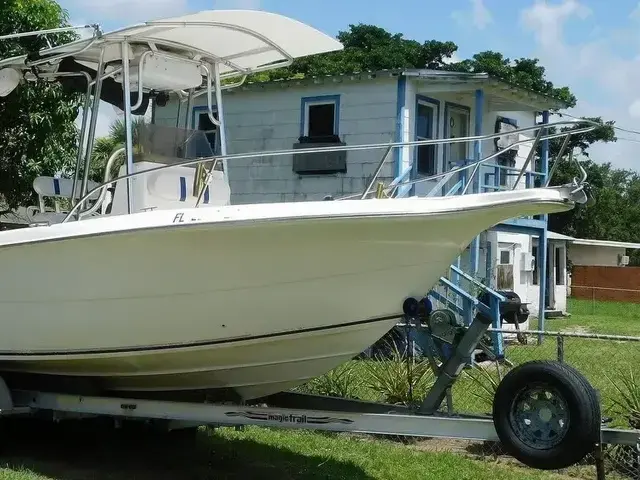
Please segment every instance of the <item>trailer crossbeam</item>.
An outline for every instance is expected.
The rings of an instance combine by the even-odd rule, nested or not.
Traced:
[[[362,413],[347,411],[312,410],[255,406],[207,404],[153,400],[140,400],[124,398],[96,397],[29,391],[14,391],[15,412],[46,411],[140,419],[171,420],[203,425],[227,426],[252,425],[256,426],[386,435],[398,435],[435,438],[449,438],[482,441],[499,441],[492,419],[487,416],[450,416],[442,414],[426,415],[410,413]],[[640,431],[602,428],[603,444],[636,445],[640,437]]]
[[[360,413],[260,407],[256,406],[222,405],[135,399],[94,397],[37,392],[16,391],[13,396],[16,404],[38,410],[144,419],[174,420],[220,426],[250,425],[343,432],[450,438],[473,440],[498,440],[491,418],[471,418],[434,415]]]

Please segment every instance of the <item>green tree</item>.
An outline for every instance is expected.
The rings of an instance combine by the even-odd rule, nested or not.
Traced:
[[[74,123],[79,111],[80,95],[64,93],[60,85],[40,80],[22,84],[7,97],[0,99],[0,193],[3,210],[7,211],[35,201],[32,185],[33,179],[40,175],[52,175],[73,165],[77,149],[77,129]],[[0,4],[0,35],[68,26],[68,14],[54,0],[3,0]],[[36,51],[47,46],[47,38],[54,46],[74,39],[74,34],[58,34],[54,35],[28,37],[0,41],[0,59]]]
[[[362,24],[349,25],[349,31],[339,31],[337,38],[344,46],[344,50],[294,60],[293,64],[289,67],[255,75],[251,80],[260,81],[294,78],[308,76],[316,76],[400,68],[443,68],[458,48],[454,42],[430,40],[422,43],[414,40],[405,39],[401,33],[393,34],[378,26]]]
[[[550,230],[577,237],[628,242],[640,242],[640,233],[636,227],[640,222],[640,173],[631,170],[614,168],[610,163],[599,164],[589,159],[580,162],[588,176],[588,181],[593,189],[596,200],[595,205],[589,207],[578,206],[571,211],[548,216]],[[575,164],[569,164],[565,162],[559,166],[554,177],[553,185],[570,182],[572,178],[578,176],[579,172]]]
[[[588,146],[596,142],[613,142],[617,140],[613,121],[604,122],[601,117],[586,117],[590,120],[603,125],[590,132],[573,135],[564,154],[572,152],[580,158],[580,164],[587,174],[587,181],[596,200],[595,205],[588,206],[578,205],[571,211],[549,215],[549,229],[563,234],[583,238],[602,239],[622,241],[639,241],[640,237],[633,229],[629,229],[629,220],[623,217],[638,209],[638,203],[630,204],[631,197],[626,193],[634,191],[634,186],[638,181],[638,174],[629,170],[615,169],[610,163],[598,164],[589,157]],[[581,178],[581,173],[575,162],[567,161],[571,158],[557,159],[564,137],[550,140],[550,170],[558,162],[550,185],[560,185],[572,182],[574,178]],[[578,125],[559,129],[566,132],[580,128],[585,125]],[[556,132],[556,128],[550,129],[552,133]]]
[[[115,151],[125,146],[126,140],[126,132],[124,119],[118,118],[112,122],[109,128],[109,134],[103,137],[96,138],[91,158],[90,171],[90,178],[99,183],[103,183],[104,177],[104,171],[108,160]],[[134,147],[138,144],[140,128],[145,121],[143,117],[135,116],[132,120],[133,143]],[[115,178],[122,163],[122,159],[116,160],[111,169],[111,178]]]
[[[521,58],[513,61],[506,57],[502,53],[490,51],[484,51],[476,54],[470,59],[443,66],[448,70],[471,73],[485,73],[514,85],[560,99],[570,107],[575,107],[577,100],[568,87],[555,87],[553,83],[545,78],[545,68],[540,65],[538,59]]]
[[[339,31],[337,38],[344,46],[343,50],[294,60],[290,67],[256,75],[253,79],[259,81],[309,76],[332,75],[347,73],[402,68],[422,68],[473,73],[486,73],[507,82],[544,94],[556,97],[564,101],[571,107],[575,106],[576,98],[567,87],[557,87],[545,77],[545,68],[539,64],[539,59],[520,58],[513,61],[499,52],[487,51],[479,52],[468,59],[457,62],[450,62],[453,55],[459,48],[453,41],[428,40],[421,43],[415,40],[407,39],[400,33],[393,34],[380,27],[366,24],[351,25],[348,31]]]

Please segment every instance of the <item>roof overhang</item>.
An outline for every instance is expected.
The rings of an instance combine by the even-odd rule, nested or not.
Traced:
[[[573,237],[554,232],[548,230],[547,235],[548,240],[563,241],[571,242],[571,241],[575,240]]]
[[[331,75],[273,80],[266,82],[256,82],[246,83],[239,87],[230,89],[237,92],[262,89],[275,86],[283,87],[343,83],[351,81],[367,81],[386,80],[403,76],[427,83],[426,91],[434,93],[441,92],[457,93],[464,95],[472,95],[475,90],[482,89],[485,93],[485,98],[491,110],[498,111],[538,111],[567,108],[566,104],[558,99],[516,86],[492,77],[484,73],[471,73],[421,69],[390,69],[386,70],[355,72]]]
[[[559,99],[538,93],[534,91],[491,77],[485,73],[473,73],[432,70],[408,69],[400,73],[409,78],[414,78],[418,81],[428,82],[429,91],[442,91],[471,92],[481,88],[484,92],[485,97],[490,104],[492,110],[503,111],[510,111],[533,110],[538,111],[568,108],[567,104]]]
[[[547,231],[547,239],[555,241],[565,241],[570,244],[599,247],[618,248],[635,249],[640,249],[640,243],[624,242],[605,240],[600,240],[577,238],[573,237],[550,231]]]
[[[569,242],[575,245],[579,245],[599,247],[619,248],[632,249],[640,249],[640,243],[619,242],[615,241],[602,240],[582,239],[575,238]]]

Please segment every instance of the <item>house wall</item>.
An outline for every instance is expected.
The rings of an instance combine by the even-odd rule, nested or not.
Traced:
[[[618,267],[618,255],[625,255],[626,249],[619,247],[611,247],[587,245],[571,244],[568,249],[568,258],[573,265],[604,266],[609,266]]]
[[[525,251],[530,251],[531,243],[531,237],[526,235],[512,234],[490,230],[481,234],[480,243],[479,269],[477,279],[488,285],[493,289],[497,289],[498,266],[500,250],[509,250],[511,263],[513,267],[513,288],[504,288],[504,290],[515,292],[526,305],[530,312],[529,319],[519,327],[527,330],[530,326],[530,319],[538,315],[538,288],[531,288],[532,276],[531,272],[523,272],[520,254]],[[465,271],[470,272],[470,252],[468,248],[461,256],[460,267]],[[503,328],[507,330],[515,329],[513,325],[504,323]],[[462,286],[466,286],[465,280],[461,282]]]
[[[301,97],[340,95],[339,135],[348,145],[372,143],[384,143],[394,140],[414,140],[416,128],[416,104],[418,96],[426,97],[435,103],[438,115],[436,127],[437,137],[442,138],[449,135],[445,120],[450,108],[461,107],[469,110],[468,134],[473,135],[475,131],[474,92],[443,92],[430,90],[428,84],[412,78],[386,78],[351,80],[310,85],[271,85],[249,90],[238,89],[223,92],[228,154],[269,150],[290,149],[299,137],[302,118]],[[318,200],[329,194],[340,196],[362,192],[371,178],[384,151],[376,150],[347,152],[347,172],[328,175],[297,175],[292,168],[292,155],[232,160],[228,165],[233,203],[312,200]],[[535,125],[534,112],[508,112],[496,111],[488,98],[484,103],[482,134],[494,133],[496,119],[499,115],[516,120],[519,128]],[[415,147],[404,147],[391,155],[380,176],[380,180],[387,182],[411,167],[416,151]],[[161,125],[176,126],[177,103],[173,101],[166,106],[155,110],[155,122]],[[436,159],[439,173],[450,166],[445,144],[437,147]],[[428,193],[439,180],[416,183],[414,194],[421,195]],[[523,166],[529,150],[529,145],[520,145],[515,167]],[[496,152],[494,140],[482,141],[482,156]],[[488,166],[480,169],[481,182],[493,181],[493,177],[486,177],[486,173],[494,174],[494,169]],[[206,104],[206,96],[196,99],[195,109],[203,109]],[[474,157],[474,143],[467,143],[467,160]],[[454,178],[444,188],[452,188],[459,179]],[[184,124],[185,108],[181,109],[180,125]],[[193,127],[193,114],[189,113],[189,128]],[[399,109],[399,102],[404,102],[405,108]],[[522,134],[520,139],[531,138]],[[516,178],[511,176],[510,186]],[[523,180],[519,188],[526,187]]]
[[[259,90],[227,91],[223,93],[223,105],[229,154],[270,150],[291,149],[301,134],[301,98],[339,94],[339,137],[348,145],[376,143],[387,143],[394,140],[396,134],[397,78],[375,80],[357,80],[305,86],[267,86]],[[232,204],[311,200],[320,200],[327,194],[339,196],[362,192],[372,177],[385,150],[351,151],[347,153],[347,172],[327,175],[298,175],[293,170],[293,160],[291,155],[232,160],[228,164]],[[156,109],[155,122],[162,125],[176,126],[177,103],[173,102],[165,107]],[[393,158],[389,158],[380,175],[380,180],[388,183],[394,176]],[[195,109],[206,105],[206,95],[196,99]]]
[[[567,271],[566,264],[566,241],[549,241],[547,249],[549,256],[549,260],[547,266],[547,281],[551,297],[548,309],[567,312],[567,298],[571,279]],[[538,283],[534,285],[534,271],[522,272],[521,281],[526,284],[527,298],[534,304],[529,305],[529,309],[537,316],[539,311],[540,289],[540,272],[538,272]],[[533,254],[532,246],[538,246],[538,238],[532,238],[529,247],[529,253]],[[558,270],[556,269],[556,249],[559,249],[560,262]],[[539,262],[539,258],[535,258],[536,264]]]
[[[540,288],[539,283],[534,285],[534,272],[525,268],[523,253],[532,255],[532,246],[537,244],[537,239],[527,235],[493,231],[487,232],[486,237],[481,238],[480,249],[480,260],[479,277],[489,279],[488,284],[495,289],[502,289],[515,292],[520,298],[522,302],[527,304],[531,316],[537,317],[539,312]],[[565,242],[550,242],[548,249],[552,254],[548,265],[549,271],[548,280],[553,291],[552,309],[566,311],[567,307],[567,294],[569,278],[566,269],[566,264],[563,259],[566,251]],[[498,274],[501,250],[510,252],[510,264],[512,269],[513,283],[509,286],[498,288]],[[559,247],[561,259],[560,272],[561,277],[559,282],[556,274],[554,249]],[[463,268],[468,268],[468,249],[463,256]],[[487,248],[489,255],[487,259]]]
[[[491,274],[492,272],[491,284],[494,288],[498,288],[498,267],[500,259],[500,252],[504,250],[510,252],[510,263],[513,270],[513,282],[511,288],[507,287],[502,289],[514,291],[520,298],[523,303],[527,303],[527,306],[532,315],[537,315],[538,309],[538,290],[530,288],[532,284],[533,274],[524,270],[522,262],[522,255],[524,252],[531,253],[531,243],[532,237],[526,235],[492,231],[488,238],[491,243]]]

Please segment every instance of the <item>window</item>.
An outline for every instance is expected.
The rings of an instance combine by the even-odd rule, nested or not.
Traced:
[[[302,150],[322,144],[330,144],[334,146],[347,145],[341,141],[339,136],[340,100],[340,95],[327,95],[318,97],[302,97],[301,102],[300,135],[297,142],[293,144],[293,148]],[[347,150],[328,151],[329,152],[323,151],[304,154],[293,154],[293,171],[299,175],[331,175],[347,172]]]
[[[419,100],[416,107],[416,140],[423,140],[435,138],[434,133],[434,126],[437,120],[435,114],[435,110],[434,106],[429,104],[425,101]],[[436,163],[436,145],[421,145],[417,147],[417,174],[427,176],[437,174]]]
[[[505,135],[494,139],[496,151],[503,150],[520,139],[518,134],[510,133],[518,128],[518,124],[515,119],[498,116],[495,124],[495,133],[504,133]],[[519,147],[515,146],[501,153],[497,158],[497,164],[503,167],[514,168],[516,164],[516,158]],[[498,168],[500,177],[499,186],[504,187],[508,185],[507,180],[513,177],[513,172],[503,168]]]
[[[302,120],[301,137],[306,139],[310,142],[325,142],[332,143],[339,142],[339,96],[325,96],[323,97],[306,97],[302,99]]]
[[[196,157],[206,157],[218,151],[217,144],[217,126],[210,120],[207,110],[197,110],[195,113],[195,123],[194,128],[200,131],[204,131],[204,135],[208,143],[203,145],[201,138],[197,138],[194,143],[195,147]],[[214,111],[214,118],[218,119],[217,112]]]
[[[564,285],[565,281],[565,262],[564,247],[555,247],[555,256],[554,260],[555,266],[555,281],[556,285]]]
[[[535,259],[534,262],[532,285],[538,285],[539,283],[539,271],[538,264],[539,266],[538,251],[538,246],[533,244],[532,249],[532,255]]]
[[[326,104],[321,104],[309,105],[308,110],[308,115],[307,136],[312,137],[321,137],[333,135],[335,132],[335,103],[328,103]]]
[[[499,261],[496,270],[497,274],[496,285],[499,290],[508,290],[512,291],[514,287],[514,277],[513,273],[514,267],[512,260],[511,250],[502,248],[499,251]]]

